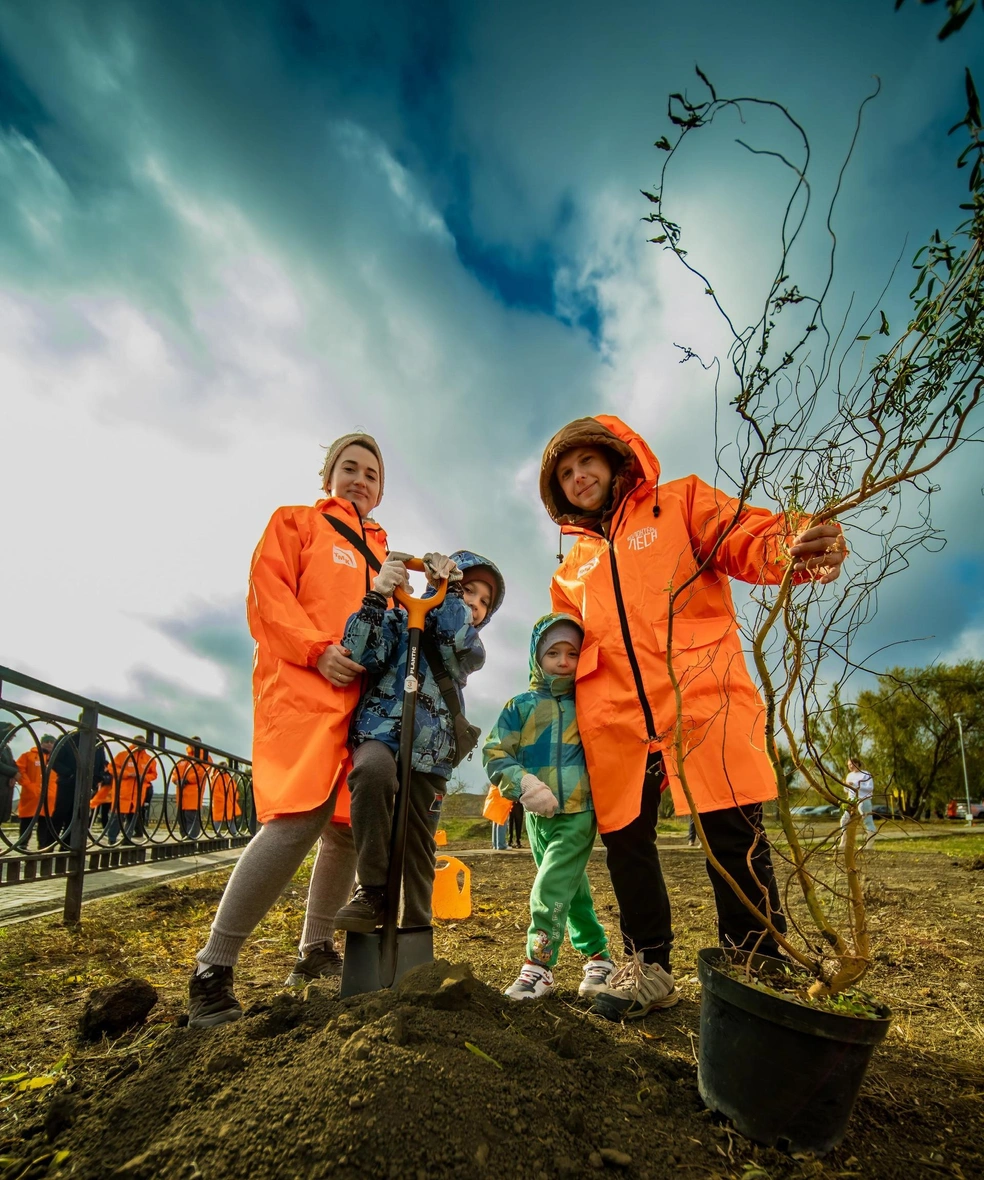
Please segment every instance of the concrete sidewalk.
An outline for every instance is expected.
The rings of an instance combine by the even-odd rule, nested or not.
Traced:
[[[233,866],[244,849],[238,848],[112,869],[102,872],[87,873],[83,885],[83,903],[125,893],[134,889],[176,880]],[[0,928],[25,920],[62,913],[67,882],[64,876],[5,887],[0,892]]]

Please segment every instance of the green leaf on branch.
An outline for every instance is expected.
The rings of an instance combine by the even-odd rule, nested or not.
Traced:
[[[971,0],[970,5],[965,9],[957,9],[951,8],[951,15],[938,34],[938,40],[943,41],[953,34],[959,31],[969,18],[975,7],[975,0]]]
[[[968,104],[968,119],[973,126],[980,128],[982,125],[980,104],[972,76],[968,67],[965,70],[965,86]]]
[[[883,335],[890,335],[890,328],[889,323],[883,311],[879,311],[881,323],[879,329],[879,333]]]

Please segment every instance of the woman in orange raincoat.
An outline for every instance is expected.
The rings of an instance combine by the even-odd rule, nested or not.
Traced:
[[[108,798],[113,806],[103,831],[109,844],[115,843],[124,825],[127,840],[139,833],[143,801],[158,773],[155,755],[148,749],[145,737],[137,736],[130,745],[117,753],[113,760],[113,784],[100,790],[109,791]],[[100,792],[96,792],[93,801],[99,798]]]
[[[242,814],[237,783],[229,769],[227,763],[222,762],[212,771],[210,777],[210,813],[213,827],[217,833],[224,824],[232,836],[238,834],[238,817]]]
[[[203,747],[196,744],[186,747],[186,757],[178,762],[171,773],[171,780],[176,786],[176,797],[181,837],[190,840],[198,839],[202,833],[202,823],[201,806],[209,774],[210,755]],[[197,735],[193,735],[193,741],[199,742]]]
[[[349,723],[360,697],[362,669],[339,644],[349,615],[358,610],[373,581],[373,567],[387,558],[386,534],[369,516],[384,494],[384,468],[379,447],[369,434],[345,435],[329,446],[322,474],[325,497],[312,506],[283,507],[274,513],[253,555],[247,602],[248,625],[256,644],[254,662],[253,794],[261,829],[242,854],[227,886],[189,988],[189,1026],[208,1027],[240,1018],[241,1010],[233,991],[233,970],[244,941],[280,895],[313,845],[321,840],[310,883],[300,956],[288,981],[296,984],[341,970],[332,935],[335,913],[348,898],[354,880],[355,856],[349,827],[331,821],[347,814],[345,781]]]
[[[692,475],[660,485],[658,460],[643,439],[617,418],[601,415],[568,423],[545,447],[539,492],[550,517],[577,540],[551,580],[552,609],[580,619],[585,633],[576,675],[576,708],[597,817],[619,910],[627,963],[595,1001],[598,1010],[613,1018],[636,1018],[679,999],[670,970],[671,911],[655,844],[660,791],[669,783],[678,815],[689,813],[672,747],[678,710],[665,659],[669,644],[682,692],[687,778],[712,851],[750,898],[759,899],[780,931],[785,927],[762,821],[762,802],[776,795],[773,771],[764,750],[764,707],[745,665],[729,584],[731,577],[754,584],[778,584],[791,555],[797,579],[833,580],[846,552],[836,525],[813,527],[793,537],[784,516],[740,504]],[[735,896],[728,884],[707,864],[716,900],[720,942],[775,954],[779,949]],[[669,588],[690,583],[675,605],[671,638],[668,642]]]
[[[47,770],[47,790],[42,804],[42,785],[46,765],[55,744],[55,736],[44,734],[39,744],[22,753],[16,760],[20,785],[20,794],[18,803],[19,833],[18,848],[26,849],[30,837],[28,832],[36,818],[37,842],[39,849],[50,846],[55,842],[56,834],[50,820],[54,812],[57,788],[57,776],[53,770]]]

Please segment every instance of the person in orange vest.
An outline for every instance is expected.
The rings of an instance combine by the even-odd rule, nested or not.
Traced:
[[[142,809],[143,801],[158,773],[155,755],[147,746],[146,738],[138,734],[129,746],[116,754],[113,761],[115,783],[106,789],[110,792],[111,811],[104,830],[108,843],[116,843],[122,829],[124,838],[128,840],[142,832]],[[94,801],[102,793],[97,792]]]
[[[177,763],[171,775],[171,781],[175,784],[180,831],[183,838],[193,840],[202,835],[201,807],[205,788],[208,781],[209,771],[207,764],[212,762],[210,754],[199,744],[201,740],[198,735],[192,735],[193,744],[186,747],[186,757]]]
[[[372,588],[374,571],[387,557],[386,532],[370,517],[384,494],[384,467],[380,449],[371,435],[360,433],[342,436],[329,445],[321,475],[325,496],[312,506],[281,507],[275,511],[252,557],[246,612],[256,647],[253,678],[254,721],[252,783],[257,818],[263,826],[244,850],[227,884],[206,945],[197,953],[197,967],[189,982],[189,1027],[209,1027],[240,1018],[242,1011],[234,991],[233,971],[246,938],[275,902],[313,846],[318,845],[309,891],[299,954],[289,979],[292,984],[340,972],[341,961],[334,944],[335,915],[350,895],[355,875],[355,853],[348,818],[347,777],[349,725],[361,695],[364,669],[340,642],[348,619]]]
[[[18,849],[27,849],[30,838],[30,829],[34,823],[37,836],[37,845],[40,850],[55,843],[55,833],[51,823],[51,817],[54,811],[57,788],[57,777],[53,770],[48,770],[45,797],[42,802],[42,789],[47,763],[56,740],[53,735],[46,734],[41,737],[39,744],[22,753],[16,760],[20,785],[20,795],[18,803],[19,831]]]
[[[682,715],[687,744],[685,772],[710,847],[723,866],[783,933],[785,925],[762,821],[762,803],[776,795],[774,775],[764,749],[764,707],[745,665],[729,584],[731,577],[754,584],[778,584],[791,559],[796,579],[826,583],[837,577],[846,552],[839,526],[828,524],[804,529],[767,510],[744,506],[692,475],[660,485],[660,465],[644,439],[614,416],[601,415],[568,423],[546,445],[541,466],[539,494],[549,515],[575,543],[551,579],[552,610],[572,615],[585,629],[576,675],[577,714],[600,832],[619,909],[626,962],[594,999],[595,1010],[613,1019],[636,1018],[673,1003],[676,992],[669,959],[673,939],[670,906],[655,843],[660,791],[669,784],[678,814],[689,814],[673,746],[678,706],[666,664],[669,645],[682,693]],[[778,949],[726,883],[709,865],[721,943],[776,954]],[[686,588],[676,603],[670,634],[668,586]]]
[[[242,813],[239,798],[238,786],[229,769],[227,762],[221,762],[210,774],[210,812],[213,827],[217,833],[224,824],[232,836],[239,834],[237,822]]]

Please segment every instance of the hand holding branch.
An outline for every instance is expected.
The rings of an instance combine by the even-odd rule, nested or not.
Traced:
[[[808,528],[795,536],[789,549],[794,559],[793,572],[807,571],[813,580],[826,585],[840,576],[840,568],[849,552],[839,526],[835,524],[823,524]]]

